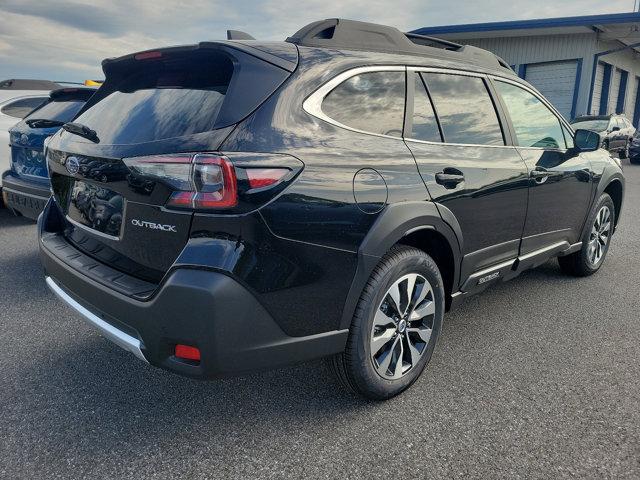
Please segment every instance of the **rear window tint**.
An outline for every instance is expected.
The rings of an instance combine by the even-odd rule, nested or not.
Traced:
[[[405,91],[405,72],[371,72],[354,76],[344,81],[330,92],[324,99],[322,105],[323,113],[341,124],[361,131],[398,137],[402,136],[404,113]]]
[[[430,73],[421,73],[435,105],[443,132],[445,143],[488,145],[504,145],[504,139],[496,111],[485,84],[482,78],[450,74]]]
[[[201,58],[199,62],[177,62],[166,65],[162,64],[129,74],[111,91],[102,99],[78,117],[77,122],[87,126],[95,131],[102,144],[121,144],[138,143],[195,134],[212,130],[223,103],[233,72],[233,64],[228,58],[220,55],[211,55],[206,58]]]
[[[420,75],[415,75],[414,108],[413,119],[411,131],[411,138],[426,141],[441,142],[441,136],[433,107]]]
[[[40,119],[64,122],[70,122],[85,104],[85,100],[70,100],[66,101],[50,101],[41,107],[29,114],[25,119]]]

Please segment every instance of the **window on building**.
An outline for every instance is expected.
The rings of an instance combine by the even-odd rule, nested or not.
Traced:
[[[405,92],[405,72],[373,72],[356,75],[344,81],[330,92],[323,100],[322,109],[327,116],[344,125],[361,131],[398,137],[402,136],[404,116]]]
[[[560,121],[556,115],[539,99],[527,90],[509,83],[498,81],[496,87],[506,106],[516,133],[517,144],[522,147],[532,147],[552,149],[565,149],[566,145]]]
[[[492,145],[504,145],[504,139],[498,117],[493,103],[483,79],[478,77],[451,74],[429,73],[422,73],[423,78],[434,102],[443,132],[445,142],[463,144]]]

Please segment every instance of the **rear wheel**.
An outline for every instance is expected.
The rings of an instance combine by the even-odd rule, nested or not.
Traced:
[[[404,391],[418,378],[430,359],[441,329],[444,307],[444,291],[442,279],[436,263],[424,252],[416,248],[401,246],[393,249],[382,259],[372,274],[360,299],[352,322],[345,352],[332,358],[332,365],[338,377],[346,387],[368,398],[382,400],[390,398]]]
[[[565,273],[576,276],[587,276],[597,272],[604,262],[609,247],[614,225],[615,215],[615,206],[610,196],[605,193],[599,199],[589,217],[587,224],[588,227],[582,238],[582,246],[581,250],[570,255],[558,258],[559,263],[561,268]]]

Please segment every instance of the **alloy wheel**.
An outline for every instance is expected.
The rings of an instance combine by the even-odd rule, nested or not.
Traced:
[[[371,359],[376,372],[383,378],[392,380],[401,378],[417,365],[426,350],[432,335],[436,308],[433,290],[430,284],[425,277],[419,274],[412,273],[405,275],[398,280],[389,288],[375,313],[370,341]]]
[[[609,242],[611,234],[611,211],[609,207],[605,205],[598,212],[594,221],[591,232],[587,252],[587,257],[592,266],[596,266],[603,258]]]

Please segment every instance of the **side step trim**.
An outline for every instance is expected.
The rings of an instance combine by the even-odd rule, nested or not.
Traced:
[[[46,283],[53,293],[70,307],[82,316],[86,322],[95,328],[105,337],[122,348],[132,353],[137,357],[147,363],[148,362],[142,351],[142,343],[137,339],[106,322],[80,304],[65,292],[52,278],[47,276]]]

